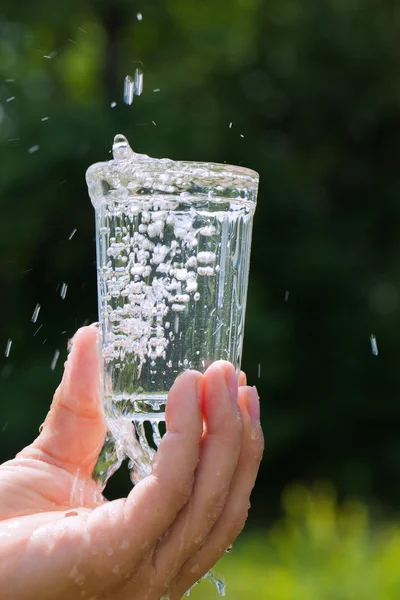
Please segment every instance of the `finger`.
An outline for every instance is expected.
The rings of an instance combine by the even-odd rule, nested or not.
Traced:
[[[210,570],[236,538],[244,527],[248,515],[250,493],[253,489],[263,452],[263,437],[260,423],[259,400],[257,391],[255,387],[244,387],[239,390],[239,401],[244,427],[241,449],[236,471],[232,481],[229,496],[219,520],[211,532],[202,548],[185,563],[170,595],[171,599],[180,598],[199,578]]]
[[[62,381],[55,393],[53,401],[42,430],[38,438],[17,456],[25,458],[36,458],[55,465],[73,473],[79,472],[79,477],[90,477],[105,439],[106,427],[101,403],[99,373],[99,359],[97,341],[97,330],[90,326],[79,329],[73,339],[72,349],[67,360]]]
[[[152,473],[137,484],[126,500],[117,500],[94,510],[88,518],[87,525],[93,544],[104,552],[109,548],[132,547],[132,552],[139,547],[143,558],[143,553],[153,548],[161,535],[171,526],[177,515],[190,498],[194,480],[194,475],[198,462],[203,423],[200,400],[203,381],[203,375],[195,371],[185,371],[175,382],[168,395],[166,421],[167,431],[159,445]],[[136,555],[124,550],[120,559],[119,566],[132,569]],[[118,563],[118,552],[114,552]]]
[[[245,372],[244,371],[240,371],[239,380],[239,386],[241,387],[246,385],[247,383],[247,377]]]
[[[243,425],[238,404],[238,381],[233,365],[225,361],[217,361],[210,366],[204,376],[204,389],[203,412],[206,429],[201,446],[201,458],[196,474],[193,492],[189,502],[179,515],[166,538],[159,545],[153,560],[157,570],[165,573],[165,577],[171,576],[204,541],[220,516],[228,496],[232,478],[236,468],[240,450]]]

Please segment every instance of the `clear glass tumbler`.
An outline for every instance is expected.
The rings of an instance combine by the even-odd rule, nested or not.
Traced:
[[[242,352],[253,218],[258,188],[258,174],[246,168],[222,164],[202,163],[154,159],[134,152],[124,136],[116,135],[113,147],[113,160],[92,165],[86,175],[89,192],[96,214],[99,315],[102,343],[103,374],[102,381],[104,408],[110,433],[98,469],[98,478],[106,480],[126,455],[130,459],[132,480],[137,481],[148,472],[152,456],[161,436],[168,392],[177,376],[187,369],[205,370],[215,360],[224,359],[233,363],[239,375]]]

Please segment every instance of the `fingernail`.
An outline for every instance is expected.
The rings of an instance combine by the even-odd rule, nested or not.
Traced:
[[[254,386],[249,389],[247,406],[249,415],[251,420],[254,424],[260,424],[260,405],[258,392],[256,386]]]
[[[237,377],[236,372],[233,367],[234,366],[230,366],[225,370],[225,375],[226,385],[231,398],[233,402],[237,403],[238,399],[238,381]]]

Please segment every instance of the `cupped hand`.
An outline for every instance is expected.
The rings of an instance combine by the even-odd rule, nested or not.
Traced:
[[[239,388],[233,366],[225,361],[214,362],[203,375],[195,371],[187,371],[178,378],[169,392],[166,417],[167,430],[156,455],[151,474],[134,487],[128,497],[110,502],[106,501],[91,476],[105,438],[106,428],[100,400],[96,328],[86,326],[76,333],[63,377],[39,437],[12,460],[0,466],[0,587],[2,600],[158,600],[163,596],[176,600],[211,568],[241,531],[247,518],[250,494],[254,484],[263,449],[263,440],[259,417],[259,401],[256,389],[245,385],[245,374],[240,375]]]

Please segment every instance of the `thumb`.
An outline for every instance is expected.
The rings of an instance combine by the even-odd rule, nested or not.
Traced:
[[[62,381],[55,393],[51,407],[38,438],[17,456],[27,458],[35,458],[55,465],[75,474],[79,471],[80,477],[90,477],[94,468],[106,435],[106,426],[101,403],[100,390],[100,368],[97,341],[98,332],[94,326],[79,328],[72,341],[72,349],[67,360]]]

